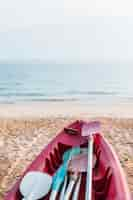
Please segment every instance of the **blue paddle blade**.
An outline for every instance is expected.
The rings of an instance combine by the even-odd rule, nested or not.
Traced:
[[[71,158],[75,155],[79,154],[80,152],[80,147],[77,147],[70,149],[64,153],[63,158],[63,163],[60,167],[55,174],[53,178],[52,186],[52,190],[58,191],[60,187],[64,180],[67,173],[68,163]]]
[[[57,171],[53,178],[52,189],[53,190],[54,190],[58,191],[65,178],[65,176],[67,172],[67,164],[65,163],[62,165],[61,166]]]

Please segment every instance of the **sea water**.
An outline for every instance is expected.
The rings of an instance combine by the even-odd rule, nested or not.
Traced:
[[[63,64],[23,63],[7,63],[0,63],[0,102],[5,103],[13,103],[19,101],[63,101],[67,100],[74,101],[78,100],[83,101],[110,101],[115,100],[119,98],[131,99],[132,101],[133,95],[133,65],[131,64],[80,64]]]

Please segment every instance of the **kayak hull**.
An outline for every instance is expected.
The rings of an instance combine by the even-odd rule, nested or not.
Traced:
[[[108,142],[102,135],[101,133],[97,133],[94,137],[94,152],[96,155],[97,159],[95,168],[93,170],[93,176],[92,199],[95,200],[131,200],[131,199],[127,184],[124,174],[119,161],[112,147]],[[76,121],[68,126],[66,130],[62,130],[42,151],[30,165],[10,191],[5,195],[5,200],[18,200],[22,199],[19,189],[19,187],[21,180],[26,173],[30,171],[37,171],[46,172],[53,175],[58,168],[62,162],[62,156],[65,151],[70,148],[76,146],[87,147],[87,139],[81,136],[81,129],[84,122],[82,121]],[[86,173],[83,173],[82,178],[80,190],[78,199],[81,200],[85,199],[85,191],[86,177]],[[49,199],[49,194],[42,199]],[[70,131],[74,130],[75,132]]]

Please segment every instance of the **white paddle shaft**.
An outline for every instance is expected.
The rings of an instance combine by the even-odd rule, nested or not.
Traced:
[[[84,199],[88,200],[92,200],[92,176],[93,162],[93,137],[92,134],[89,138],[88,143],[88,166],[87,173],[86,188],[86,198]]]
[[[67,184],[67,176],[66,174],[65,180],[63,184],[63,185],[60,196],[60,200],[64,200],[64,197]]]
[[[64,200],[69,200],[72,193],[73,188],[75,184],[76,180],[72,179],[70,181],[67,189],[64,197]]]
[[[59,191],[53,190],[51,191],[50,200],[55,200],[57,196],[58,192]]]
[[[81,181],[82,176],[81,178],[81,173],[80,176],[76,185],[72,199],[73,200],[78,200],[79,193]]]

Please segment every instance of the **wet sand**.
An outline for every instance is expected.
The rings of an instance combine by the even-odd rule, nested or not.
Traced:
[[[129,118],[123,114],[120,116],[116,115],[113,109],[112,109],[110,114],[104,110],[105,115],[99,115],[103,113],[97,112],[96,111],[96,107],[93,108],[95,112],[90,109],[90,114],[88,106],[82,113],[80,111],[75,109],[69,105],[69,112],[67,112],[68,107],[64,107],[64,113],[63,110],[63,103],[61,110],[58,106],[52,114],[53,108],[46,106],[44,114],[40,112],[34,107],[28,107],[31,115],[27,114],[27,110],[19,106],[15,110],[15,105],[5,106],[0,105],[1,109],[0,114],[0,199],[3,199],[3,196],[7,190],[9,190],[24,170],[27,165],[33,160],[48,142],[65,126],[73,121],[77,119],[86,119],[90,120],[97,119],[101,121],[102,125],[102,131],[105,136],[113,146],[116,151],[126,175],[130,190],[133,192],[133,117],[130,110],[130,118]],[[14,111],[11,114],[11,110]],[[80,110],[83,111],[83,109]]]

